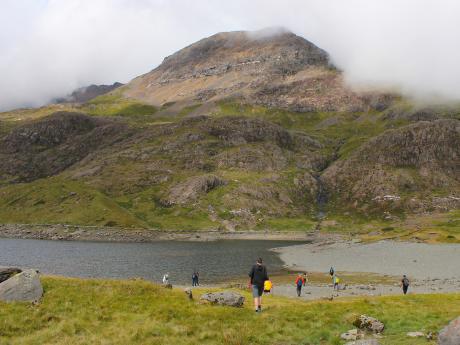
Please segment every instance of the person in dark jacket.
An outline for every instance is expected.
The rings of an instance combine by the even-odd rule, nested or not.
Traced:
[[[403,275],[403,277],[401,281],[401,287],[402,285],[404,295],[406,295],[407,294],[410,283],[410,282],[407,276],[405,275]]]
[[[251,269],[249,273],[250,281],[250,285],[252,288],[252,294],[253,292],[255,311],[257,312],[261,312],[261,297],[263,293],[264,286],[264,282],[269,279],[268,274],[266,268],[263,264],[262,258],[258,258],[255,265]]]

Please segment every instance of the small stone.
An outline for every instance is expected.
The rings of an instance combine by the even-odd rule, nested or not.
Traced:
[[[190,300],[193,300],[193,296],[192,289],[190,288],[186,288],[184,291],[186,295],[187,295]]]
[[[352,341],[345,344],[346,345],[378,345],[380,344],[377,339],[362,339],[360,340]]]
[[[359,338],[359,334],[357,329],[353,329],[341,334],[340,338],[344,340],[356,340]]]
[[[415,332],[408,332],[407,335],[409,337],[415,337],[413,338],[420,337],[425,337],[425,334],[422,332],[417,331]]]

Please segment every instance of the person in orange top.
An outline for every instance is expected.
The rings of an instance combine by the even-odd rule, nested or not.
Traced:
[[[300,297],[301,295],[301,291],[303,286],[305,286],[306,282],[306,278],[299,273],[295,282],[296,287],[297,291],[297,296]]]

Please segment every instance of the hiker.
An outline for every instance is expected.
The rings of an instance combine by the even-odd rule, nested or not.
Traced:
[[[192,275],[192,286],[199,286],[199,273],[198,271],[194,271]]]
[[[331,277],[333,277],[335,272],[334,268],[331,266],[329,273]]]
[[[333,289],[338,291],[339,289],[339,284],[340,280],[338,276],[334,273],[333,278],[332,276],[333,282]]]
[[[272,287],[273,285],[271,281],[270,280],[266,280],[264,283],[264,294],[270,294],[271,292]]]
[[[297,295],[299,298],[301,295],[302,286],[305,286],[306,282],[306,279],[299,273],[295,282],[296,285]]]
[[[407,294],[410,283],[410,282],[407,276],[405,275],[403,275],[403,280],[402,278],[401,283],[404,295],[406,295]]]
[[[169,285],[169,273],[166,273],[163,277],[163,281],[162,279],[163,285],[167,286],[165,285]]]
[[[263,260],[259,257],[256,262],[256,263],[251,269],[248,275],[249,275],[250,279],[249,284],[252,289],[252,293],[254,298],[254,306],[256,312],[261,312],[261,297],[263,292],[264,286],[265,281],[269,280],[266,268],[263,264]]]

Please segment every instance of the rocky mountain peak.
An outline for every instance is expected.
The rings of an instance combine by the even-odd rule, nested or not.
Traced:
[[[260,71],[288,74],[292,74],[309,65],[327,65],[329,61],[327,53],[305,39],[285,30],[266,29],[258,31],[246,31],[222,32],[201,40],[181,50],[166,58],[159,68],[165,74],[163,78],[182,78],[204,74],[205,76],[222,74],[234,70],[248,70],[253,72]]]

